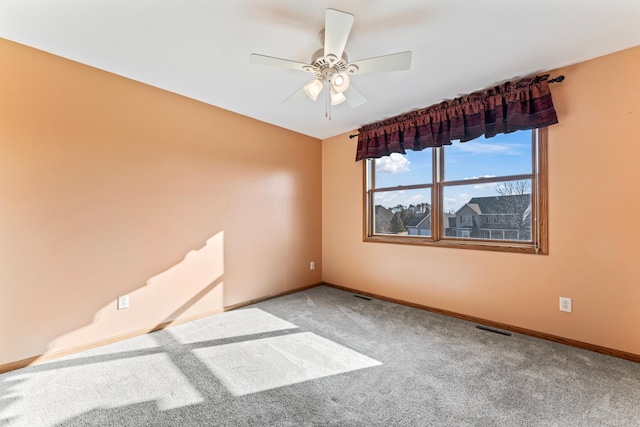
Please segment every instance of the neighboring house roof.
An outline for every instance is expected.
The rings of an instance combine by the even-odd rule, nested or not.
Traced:
[[[476,203],[472,203],[471,201],[467,203],[467,206],[478,214],[482,214],[482,212],[480,206]]]
[[[472,210],[482,217],[487,216],[500,216],[513,219],[511,220],[497,223],[482,221],[477,224],[483,228],[498,229],[510,229],[523,226],[531,226],[526,223],[531,214],[531,197],[528,193],[521,195],[492,196],[488,197],[475,197],[471,199],[455,213],[460,214],[464,209],[468,209]],[[472,224],[468,224],[462,228],[471,228]],[[522,224],[518,225],[521,220]],[[512,220],[516,221],[515,224]]]
[[[430,218],[431,214],[427,214],[429,215],[423,216],[415,217],[404,226],[408,228],[422,228],[422,226],[426,226],[429,222],[426,220]],[[456,214],[451,214],[446,213],[442,215],[445,228],[456,228]]]
[[[428,215],[417,216],[413,218],[406,224],[405,223],[405,227],[420,227],[420,226],[426,219],[430,217],[430,214],[426,214]]]
[[[514,209],[512,208],[515,206],[524,208],[517,210],[525,211],[531,202],[531,194],[525,194],[521,195],[492,196],[488,197],[474,197],[466,204],[479,214],[495,214],[512,213]]]

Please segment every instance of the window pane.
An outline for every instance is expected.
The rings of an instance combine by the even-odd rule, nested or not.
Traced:
[[[531,180],[522,180],[493,183],[479,183],[475,185],[460,185],[444,187],[444,233],[446,237],[483,239],[494,240],[512,240],[531,241],[532,212],[531,207]]]
[[[375,160],[376,188],[382,188],[395,187],[401,185],[407,185],[426,184],[432,182],[432,149],[426,149],[419,152],[408,150],[406,155],[395,153]]]
[[[452,145],[444,147],[445,169],[445,181],[452,181],[476,178],[515,175],[532,173],[532,154],[531,131],[520,131],[507,134],[501,134],[488,139],[480,138],[464,143],[455,140]]]
[[[374,220],[374,234],[381,234],[406,235],[431,237],[431,189],[418,189],[416,190],[410,190],[375,192],[373,196],[374,200],[374,210],[373,214]]]

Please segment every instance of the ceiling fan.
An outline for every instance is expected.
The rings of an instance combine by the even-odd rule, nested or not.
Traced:
[[[407,51],[350,62],[344,50],[355,19],[352,14],[332,9],[326,9],[325,27],[320,33],[324,48],[317,51],[312,55],[310,64],[303,63],[254,53],[250,55],[250,63],[266,65],[305,71],[314,74],[315,78],[309,82],[288,98],[282,101],[286,103],[296,98],[300,92],[304,92],[309,98],[315,101],[321,92],[326,88],[326,115],[330,120],[330,106],[340,104],[346,101],[353,109],[365,103],[366,99],[351,83],[350,76],[368,73],[405,70],[410,69],[412,52]]]

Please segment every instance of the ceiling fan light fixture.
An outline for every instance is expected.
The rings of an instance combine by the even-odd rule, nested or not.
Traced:
[[[366,98],[354,87],[350,85],[350,76],[370,73],[407,70],[411,67],[412,51],[407,51],[364,59],[350,63],[345,50],[355,18],[352,14],[329,8],[325,13],[325,27],[321,32],[321,43],[324,47],[317,50],[311,57],[311,63],[305,63],[253,53],[249,57],[251,63],[303,71],[313,74],[315,79],[309,82],[282,102],[287,103],[297,101],[302,91],[315,102],[326,85],[326,93],[324,94],[325,116],[331,120],[331,106],[340,104],[346,101],[353,109],[366,102]]]
[[[331,105],[333,106],[338,105],[346,101],[346,99],[345,95],[341,92],[336,92],[332,90],[330,91],[331,97]]]
[[[304,86],[304,90],[307,96],[314,101],[316,101],[318,96],[324,87],[322,82],[320,80],[316,79],[311,81]]]
[[[343,72],[339,72],[334,74],[331,78],[331,89],[337,93],[341,93],[347,90],[350,84],[350,78],[348,74]]]

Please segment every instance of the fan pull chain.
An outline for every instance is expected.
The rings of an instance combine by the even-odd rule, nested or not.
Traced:
[[[330,88],[329,81],[325,79],[325,117],[327,117],[329,121],[330,119],[331,121],[331,101]]]

